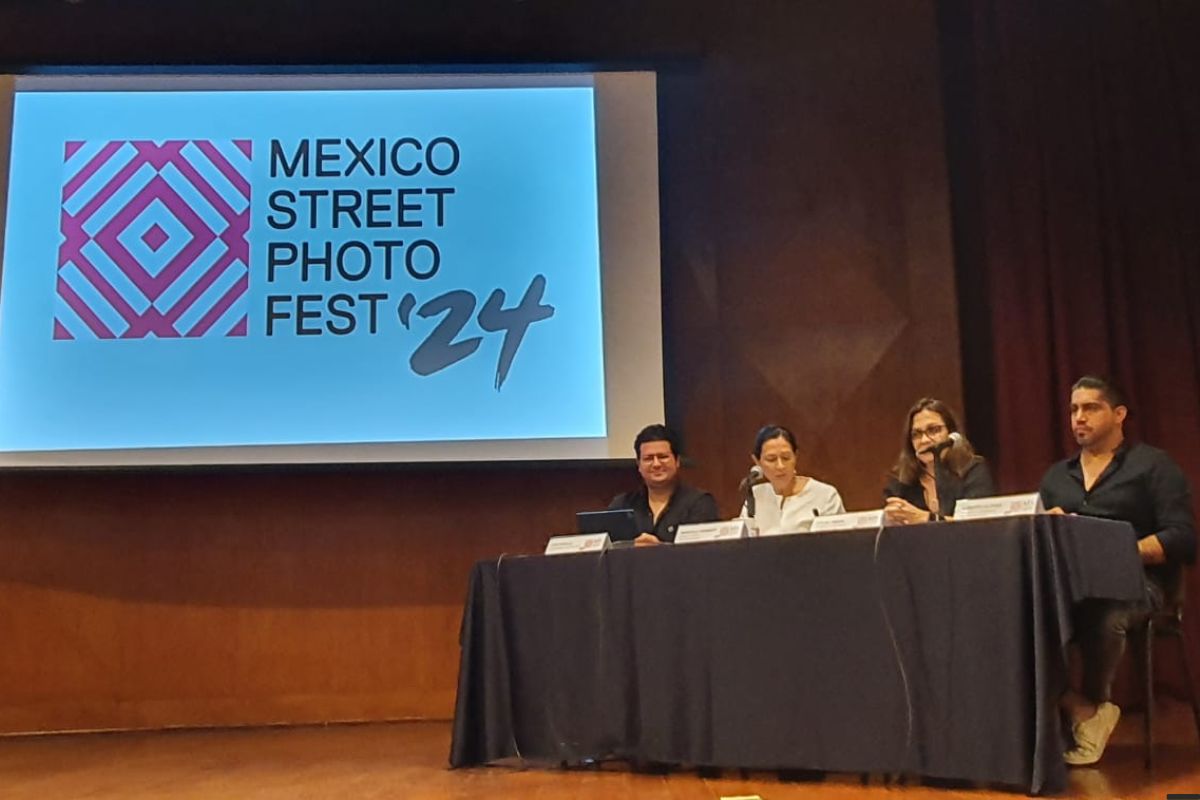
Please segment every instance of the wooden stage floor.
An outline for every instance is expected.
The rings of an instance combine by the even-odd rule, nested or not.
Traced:
[[[72,798],[138,800],[170,798],[220,799],[375,798],[486,798],[496,800],[511,798],[640,798],[660,800],[704,800],[757,794],[764,800],[792,798],[976,798],[1016,798],[1022,794],[985,789],[935,788],[917,785],[885,786],[877,775],[864,787],[857,776],[835,775],[820,783],[781,783],[773,773],[751,773],[747,779],[729,771],[721,778],[702,778],[693,771],[660,776],[635,774],[615,765],[599,770],[554,770],[493,767],[451,771],[446,768],[451,725],[443,722],[404,723],[64,735],[0,738],[0,797],[4,800],[54,800]],[[1157,763],[1153,774],[1142,770],[1139,715],[1126,715],[1100,768],[1072,770],[1068,798],[1165,798],[1168,793],[1200,793],[1200,746],[1186,706],[1172,703],[1159,712]]]

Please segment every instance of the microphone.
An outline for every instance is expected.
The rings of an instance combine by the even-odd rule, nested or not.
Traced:
[[[922,451],[927,453],[931,452],[935,454],[939,454],[948,449],[957,445],[963,441],[963,437],[959,432],[955,431],[950,433],[948,439]]]
[[[939,484],[951,476],[947,475],[948,468],[943,462],[942,453],[956,446],[964,441],[962,435],[956,431],[950,433],[947,440],[930,448],[925,452],[932,452],[935,456],[933,460],[933,473],[935,482]],[[941,507],[941,494],[938,490],[939,510]]]
[[[962,436],[959,432],[955,431],[950,433],[946,442],[941,443],[935,448],[935,452],[941,453],[940,452],[958,445],[964,440]]]
[[[753,490],[754,486],[761,483],[765,480],[761,467],[756,464],[751,467],[748,474],[741,482],[739,486],[739,492],[743,495],[748,515],[753,518],[756,513],[756,505]]]

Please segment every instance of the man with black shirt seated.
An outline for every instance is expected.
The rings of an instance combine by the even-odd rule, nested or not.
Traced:
[[[662,424],[646,426],[635,438],[634,444],[638,470],[643,482],[641,489],[616,496],[609,505],[609,510],[630,509],[634,511],[640,534],[635,543],[639,545],[673,542],[679,525],[717,521],[718,517],[716,502],[711,494],[681,483],[679,479],[680,453],[677,436]]]
[[[1108,380],[1086,375],[1072,386],[1070,409],[1072,429],[1081,453],[1048,469],[1039,491],[1049,513],[1070,513],[1128,521],[1138,536],[1138,551],[1146,570],[1145,596],[1137,603],[1089,600],[1076,607],[1074,625],[1083,671],[1081,688],[1068,690],[1061,704],[1072,720],[1075,745],[1065,755],[1066,762],[1075,766],[1098,762],[1121,713],[1110,700],[1110,688],[1123,651],[1127,631],[1140,625],[1176,591],[1182,565],[1195,562],[1196,542],[1191,492],[1182,470],[1165,452],[1141,443],[1129,444],[1122,433],[1127,408],[1119,391]]]

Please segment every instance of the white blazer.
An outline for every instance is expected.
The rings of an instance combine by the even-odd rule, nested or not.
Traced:
[[[779,496],[770,483],[759,484],[753,488],[756,510],[755,519],[760,537],[807,531],[816,515],[825,516],[844,513],[844,504],[836,488],[810,477],[800,492],[789,496]],[[740,518],[751,519],[744,504]]]

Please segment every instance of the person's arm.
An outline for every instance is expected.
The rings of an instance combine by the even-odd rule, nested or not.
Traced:
[[[961,478],[956,475],[949,469],[944,467],[937,471],[936,485],[939,501],[939,511],[944,518],[952,520],[958,500],[995,496],[994,483],[989,469],[984,459],[979,459],[972,464]]]
[[[1058,496],[1054,489],[1054,476],[1055,467],[1051,467],[1044,475],[1039,487],[1039,494],[1047,514],[1059,515],[1063,515],[1067,513],[1061,504],[1062,502]]]
[[[629,493],[622,493],[615,496],[608,506],[608,510],[634,510],[636,517],[637,512],[633,507],[633,503]],[[635,545],[657,544],[661,542],[653,533],[647,532],[642,532],[634,541]]]
[[[933,512],[916,506],[899,496],[888,498],[883,509],[888,521],[894,524],[918,524],[935,521],[937,517]]]
[[[962,480],[961,493],[957,499],[969,499],[991,497],[996,494],[994,481],[986,461],[980,459],[967,471]]]
[[[1196,556],[1196,534],[1191,491],[1186,478],[1177,464],[1164,454],[1163,459],[1152,467],[1148,475],[1148,486],[1154,507],[1155,517],[1159,530],[1139,541],[1139,551],[1144,562],[1148,564],[1170,562],[1193,564]]]
[[[683,521],[683,524],[714,522],[720,518],[715,498],[709,493],[702,491],[689,508],[686,517]]]
[[[891,498],[903,498],[903,487],[896,476],[890,475],[888,478],[882,493],[885,504]]]
[[[826,516],[845,513],[845,507],[839,492],[835,488],[827,499],[820,510],[821,516]]]
[[[905,497],[905,486],[901,484],[896,476],[890,476],[887,485],[884,490],[884,511],[889,522],[893,524],[918,524],[933,521],[934,515],[926,509],[918,507]]]

